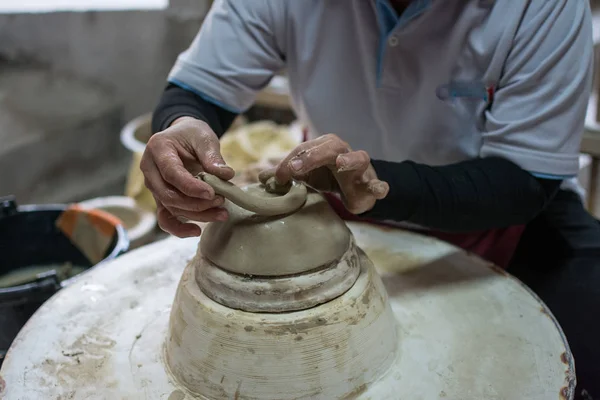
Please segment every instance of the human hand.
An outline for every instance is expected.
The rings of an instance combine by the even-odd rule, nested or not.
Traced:
[[[227,166],[221,155],[219,139],[209,126],[204,122],[190,117],[181,117],[174,121],[167,129],[152,136],[147,144],[140,164],[145,180],[145,184],[152,193],[157,204],[157,218],[160,227],[165,231],[179,237],[200,236],[201,230],[196,224],[181,222],[181,217],[200,222],[222,221],[228,218],[227,212],[222,206],[225,200],[220,196],[216,196],[213,188],[194,176],[203,171],[225,180],[233,178],[235,172]]]
[[[389,191],[389,185],[385,182],[378,179],[375,170],[371,164],[369,155],[364,151],[352,151],[349,145],[334,134],[328,134],[318,138],[302,143],[274,168],[261,173],[259,179],[264,183],[273,175],[278,183],[284,184],[293,179],[302,181],[319,191],[339,193],[348,211],[354,214],[360,214],[372,209],[376,201],[385,198]]]

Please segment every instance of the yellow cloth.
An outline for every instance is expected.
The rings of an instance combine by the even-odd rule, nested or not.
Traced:
[[[156,204],[150,191],[146,187],[144,183],[144,177],[140,167],[141,158],[143,153],[139,153],[135,152],[133,157],[129,171],[125,191],[125,195],[134,199],[139,207],[149,211],[156,212]]]

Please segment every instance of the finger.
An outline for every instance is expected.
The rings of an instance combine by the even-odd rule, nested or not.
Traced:
[[[194,151],[197,157],[205,171],[224,180],[229,180],[233,178],[236,172],[231,167],[227,165],[221,154],[220,147],[220,143],[218,138],[212,131],[211,134],[199,135],[195,137],[196,141],[193,145]]]
[[[318,138],[304,142],[299,145],[290,152],[278,165],[276,169],[275,177],[277,182],[283,184],[287,183],[291,179],[293,175],[289,164],[291,160],[299,154],[305,152],[314,147],[327,140],[331,140],[330,136],[335,136],[333,135],[325,135]]]
[[[356,182],[359,184],[363,184],[361,185],[366,186],[372,178],[368,172],[366,172],[361,174],[356,178]]]
[[[226,221],[229,215],[226,209],[219,207],[211,208],[207,210],[200,212],[195,212],[174,208],[167,207],[168,211],[174,216],[179,217],[183,217],[189,220],[197,222],[209,222]]]
[[[144,167],[145,183],[156,199],[156,201],[161,203],[166,206],[173,207],[190,211],[200,212],[214,207],[218,207],[222,205],[224,201],[223,196],[216,196],[211,200],[205,200],[187,196],[179,192],[163,180],[157,167],[153,162],[149,161]]]
[[[271,178],[274,176],[277,169],[277,167],[274,167],[261,171],[258,176],[260,182],[264,184]]]
[[[344,203],[349,212],[356,214],[360,214],[372,208],[376,200],[380,200],[386,197],[389,192],[389,186],[386,182],[376,179],[372,179],[366,184],[346,184],[341,190]]]
[[[368,182],[367,187],[370,193],[378,200],[385,198],[389,192],[389,185],[387,182],[376,179],[374,179]]]
[[[339,154],[336,159],[337,172],[357,171],[361,174],[364,173],[370,164],[370,158],[368,154],[364,151],[360,150],[361,151],[355,151],[344,154]]]
[[[189,223],[184,223],[178,220],[176,216],[173,216],[163,205],[159,204],[157,206],[157,220],[160,228],[166,232],[181,238],[199,236],[201,233],[201,229],[197,225]]]
[[[180,156],[172,144],[158,141],[153,142],[154,137],[147,143],[148,149],[145,151],[150,151],[153,160],[162,178],[176,189],[187,196],[209,200],[213,198],[215,194],[213,188],[201,180],[197,179],[186,169]],[[160,144],[152,144],[157,142]]]
[[[276,173],[276,178],[278,182],[286,182],[293,177],[304,175],[318,168],[325,166],[335,166],[338,154],[348,153],[350,149],[348,145],[335,135],[327,135],[323,137],[310,142],[305,143],[305,145],[310,144],[308,147],[298,152],[286,162],[284,161],[279,167]]]
[[[332,170],[334,176],[341,190],[348,198],[364,193],[365,184],[369,182],[366,172],[370,165],[370,156],[364,151],[356,151],[344,154],[340,154],[336,159],[335,169]]]

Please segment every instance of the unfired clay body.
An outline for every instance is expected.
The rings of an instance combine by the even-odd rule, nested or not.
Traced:
[[[238,204],[228,203],[229,221],[209,224],[204,230],[198,253],[186,268],[178,289],[171,316],[166,348],[166,361],[176,380],[190,392],[212,399],[284,399],[292,386],[295,398],[343,399],[377,380],[393,364],[397,340],[395,323],[383,285],[370,260],[356,244],[347,226],[333,211],[321,194],[310,191],[302,184],[293,183],[287,194],[269,194],[263,185],[254,185],[242,190],[207,175],[201,178],[215,188],[215,192]],[[267,215],[262,215],[243,209],[240,205],[248,207]],[[274,216],[269,204],[276,205],[278,216]]]
[[[275,217],[256,214],[230,202],[225,205],[229,212],[229,218],[226,222],[209,224],[205,229],[200,246],[202,255],[221,268],[234,273],[255,276],[278,276],[302,273],[324,266],[338,260],[349,247],[351,236],[345,224],[330,207],[321,194],[314,192],[307,193],[304,185],[295,184],[292,189],[296,187],[304,189],[304,199],[301,204],[302,208],[294,212],[280,215]],[[264,201],[285,199],[287,195],[280,196],[266,192],[261,184],[247,186],[244,192],[246,204],[251,203],[257,204]]]

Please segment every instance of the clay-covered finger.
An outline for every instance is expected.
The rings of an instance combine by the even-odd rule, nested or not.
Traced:
[[[151,157],[148,153],[144,153],[140,164],[140,168],[144,176],[144,184],[153,194],[161,188],[164,187],[163,178]]]
[[[262,171],[259,173],[258,178],[261,183],[267,185],[275,176],[277,167],[273,167]],[[294,176],[294,180],[306,183],[307,175],[298,175]],[[276,179],[274,184],[281,187],[286,187],[291,183],[288,181],[284,183],[279,183]]]
[[[336,167],[338,172],[357,171],[363,173],[370,165],[370,158],[367,152],[361,150],[359,151],[354,151],[343,154],[338,155],[336,159]]]
[[[205,171],[224,180],[228,180],[232,179],[235,175],[235,171],[231,167],[226,164],[221,155],[219,151],[201,151],[197,150],[196,153]]]
[[[190,223],[184,223],[178,220],[176,216],[172,215],[163,205],[158,205],[157,214],[157,220],[160,228],[164,231],[173,235],[181,238],[199,236],[201,233],[201,229],[197,225]]]
[[[369,191],[376,199],[380,200],[386,197],[389,192],[389,185],[387,182],[376,179],[374,179],[368,182],[367,187]]]
[[[205,134],[196,136],[196,140],[193,144],[196,156],[202,165],[204,170],[205,171],[224,180],[229,180],[233,178],[236,172],[231,167],[227,165],[221,154],[220,146],[220,142],[217,136],[212,131]]]
[[[178,191],[190,197],[205,199],[212,199],[214,196],[214,192],[210,186],[198,180],[186,169],[180,156],[175,148],[169,143],[153,142],[154,136],[148,143],[148,147],[147,151],[151,152],[154,163],[165,182],[171,185]]]
[[[294,177],[308,174],[312,171],[324,166],[335,167],[337,158],[340,154],[344,154],[350,151],[350,150],[346,143],[335,137],[334,139],[326,140],[307,150],[298,154],[288,162],[288,168],[292,177]]]
[[[356,151],[339,155],[336,160],[336,164],[334,172],[334,176],[342,192],[349,196],[356,196],[356,193],[361,193],[364,187],[372,178],[368,177],[367,170],[370,165],[370,158],[365,151]]]
[[[188,196],[178,191],[172,186],[166,183],[162,178],[156,166],[152,163],[148,163],[145,167],[145,181],[146,185],[150,190],[157,201],[168,207],[174,207],[190,211],[200,212],[210,208],[215,207],[215,202],[222,204],[222,196],[215,196],[210,200],[201,199]]]
[[[274,167],[261,171],[258,176],[259,181],[264,184],[271,178],[275,176],[276,171],[277,167]]]
[[[226,209],[221,207],[216,208],[212,208],[202,212],[195,212],[174,208],[169,208],[169,212],[173,215],[177,217],[182,217],[187,219],[191,221],[200,222],[211,222],[224,221],[228,219],[228,213]]]
[[[330,144],[334,142],[345,144],[344,142],[335,135],[329,134],[300,144],[281,161],[276,170],[275,177],[278,183],[287,183],[295,176],[303,174],[304,173],[293,167],[299,166],[297,161],[300,160],[302,162],[306,155],[311,153],[316,148],[324,144]],[[296,160],[292,165],[292,160]],[[303,170],[307,169],[300,166]]]

